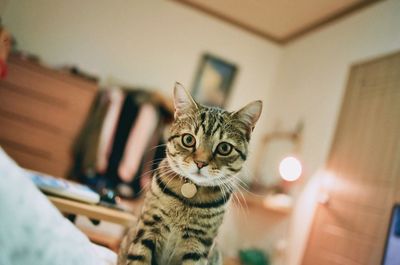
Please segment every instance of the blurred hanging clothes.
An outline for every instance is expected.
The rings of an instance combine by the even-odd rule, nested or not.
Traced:
[[[120,164],[118,168],[118,174],[121,179],[125,182],[131,182],[133,179],[140,166],[141,161],[147,147],[156,129],[159,120],[158,113],[155,107],[152,104],[146,103],[140,107],[140,110],[134,125],[131,129],[122,158]]]
[[[75,158],[75,162],[72,175],[78,178],[83,175],[89,178],[95,177],[96,173],[96,169],[95,169],[97,158],[97,152],[99,139],[100,135],[100,131],[110,103],[107,93],[99,93],[93,103],[92,108],[88,117],[85,125],[81,132],[80,136],[78,138],[75,142],[73,153]]]
[[[143,182],[141,178],[144,168],[148,169],[148,165],[156,166],[160,162],[153,163],[157,154],[157,162],[166,155],[161,137],[164,127],[172,118],[172,111],[166,108],[159,94],[142,90],[107,90],[100,92],[99,100],[95,102],[87,123],[77,144],[76,160],[72,175],[99,191],[105,188],[115,190],[124,197],[137,197],[141,190]],[[153,148],[153,144],[158,146]]]
[[[124,100],[125,96],[121,89],[112,89],[108,92],[110,100],[110,106],[109,106],[105,117],[103,123],[100,134],[98,145],[97,157],[96,166],[96,171],[100,173],[100,174],[104,174],[107,168],[108,164],[108,159],[110,155],[118,121]]]
[[[127,93],[125,100],[123,104],[117,125],[114,140],[112,146],[112,151],[111,151],[106,172],[104,174],[108,179],[107,187],[115,189],[119,182],[121,182],[121,178],[119,176],[118,169],[126,146],[129,135],[133,125],[138,113],[140,106],[136,100],[137,95],[131,93]],[[137,183],[133,183],[134,189],[137,190]]]

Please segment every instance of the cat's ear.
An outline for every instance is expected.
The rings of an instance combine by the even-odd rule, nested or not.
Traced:
[[[247,125],[253,130],[253,129],[261,114],[262,110],[262,101],[258,100],[250,103],[245,106],[239,110],[233,113],[232,114],[242,121]]]
[[[188,91],[184,88],[182,84],[181,84],[177,82],[175,83],[174,92],[174,99],[175,113],[175,117],[194,109],[198,109],[198,108],[197,104]]]

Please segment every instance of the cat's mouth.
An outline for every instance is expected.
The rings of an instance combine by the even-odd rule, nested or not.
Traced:
[[[192,174],[197,177],[207,177],[199,171],[198,171],[194,173],[192,173]]]
[[[193,182],[195,184],[199,186],[214,186],[216,185],[209,176],[205,175],[205,174],[198,170],[194,172],[189,172],[185,170],[180,167],[179,163],[177,163],[169,157],[167,157],[170,166],[173,171],[184,178],[186,178]]]

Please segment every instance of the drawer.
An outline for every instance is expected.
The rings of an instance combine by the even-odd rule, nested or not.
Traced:
[[[7,81],[19,87],[26,89],[26,93],[45,98],[63,107],[71,110],[80,111],[87,110],[88,105],[92,101],[98,87],[93,83],[84,81],[80,78],[53,70],[48,69],[33,63],[14,59],[9,63]]]
[[[37,171],[46,173],[54,176],[63,178],[67,177],[68,172],[71,166],[71,161],[53,161],[40,155],[33,150],[29,149],[22,145],[17,145],[13,143],[4,143],[0,141],[0,144],[4,149],[7,153],[11,157],[21,166],[25,168]]]
[[[73,139],[69,139],[57,134],[42,128],[38,126],[34,126],[28,123],[19,121],[14,119],[9,119],[3,116],[0,116],[0,142],[9,142],[21,145],[23,145],[38,151],[38,155],[43,154],[42,157],[56,161],[70,160],[72,149]]]
[[[17,87],[7,81],[0,81],[0,112],[9,113],[41,125],[48,128],[56,133],[72,138],[77,134],[82,126],[85,119],[84,115],[70,109],[66,109],[63,105],[54,101],[50,101],[46,98],[37,96],[34,97],[25,91],[25,89]]]

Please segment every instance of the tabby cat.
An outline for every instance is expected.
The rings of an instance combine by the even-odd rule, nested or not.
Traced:
[[[171,127],[171,133],[167,143],[166,157],[160,164],[154,174],[150,188],[146,195],[145,202],[137,226],[131,229],[122,242],[118,261],[118,265],[151,264],[167,265],[190,264],[213,264],[210,257],[218,229],[222,222],[227,202],[230,198],[243,165],[247,157],[250,135],[261,113],[262,107],[262,101],[255,101],[235,112],[229,112],[216,107],[209,107],[197,104],[181,84],[176,83],[174,90],[175,120]]]

